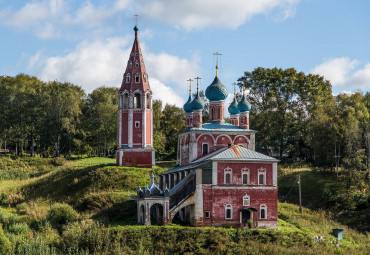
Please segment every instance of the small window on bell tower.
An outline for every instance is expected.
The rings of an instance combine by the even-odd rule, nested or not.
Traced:
[[[134,108],[141,108],[141,99],[140,94],[135,94],[134,97]]]
[[[129,68],[132,68],[132,61],[130,59],[129,64]]]
[[[135,83],[139,83],[140,81],[140,75],[141,74],[137,73],[135,75]]]
[[[131,77],[130,73],[129,72],[126,76],[126,83],[130,83]]]
[[[135,68],[138,68],[139,66],[139,62],[137,60],[135,63]]]

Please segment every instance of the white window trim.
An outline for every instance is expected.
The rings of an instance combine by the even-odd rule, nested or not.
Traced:
[[[129,83],[131,80],[131,76],[129,72],[126,76],[126,83]]]
[[[135,61],[135,68],[138,68],[139,66],[139,62],[137,61]]]
[[[231,204],[227,204],[225,207],[225,219],[233,219],[233,209]],[[232,217],[228,218],[227,217],[227,210],[230,209],[231,211],[230,216]]]
[[[135,74],[135,83],[140,83],[140,74],[138,73]],[[137,79],[138,77],[138,80],[136,80]]]
[[[232,168],[228,167],[227,166],[224,170],[224,184],[227,185],[231,185],[232,183]],[[226,174],[230,174],[230,183],[226,183]]]
[[[242,176],[241,181],[242,185],[250,185],[250,171],[249,169],[245,167],[246,168],[242,168],[241,171],[241,178]],[[243,181],[243,175],[246,174],[247,174],[247,184],[244,184]]]
[[[266,169],[262,168],[261,168],[259,169],[258,170],[258,174],[257,179],[258,185],[265,186],[266,184]],[[263,182],[265,182],[261,184],[260,181],[260,175],[263,175]]]
[[[265,204],[261,204],[260,207],[260,214],[259,212],[260,216],[260,219],[267,219],[267,206]],[[261,217],[262,211],[263,208],[265,212],[265,217],[263,218]]]

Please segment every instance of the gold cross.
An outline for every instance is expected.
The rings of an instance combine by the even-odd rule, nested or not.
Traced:
[[[189,94],[191,97],[191,85],[192,81],[195,81],[191,79],[188,79],[190,80],[186,80],[189,81]]]
[[[221,56],[222,54],[218,52],[215,52],[217,53],[212,54],[216,56],[216,77],[218,77],[218,56]]]

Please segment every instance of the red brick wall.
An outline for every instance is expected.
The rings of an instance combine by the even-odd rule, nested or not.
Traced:
[[[142,147],[142,124],[143,126],[142,119],[142,112],[134,112],[133,115],[133,147]],[[140,122],[140,124],[139,128],[135,127],[135,122],[138,121]],[[139,145],[134,145],[136,144],[141,144]]]
[[[147,111],[146,114],[146,143],[148,144],[152,144],[151,129],[152,125],[151,121],[152,123],[152,113],[151,111]]]
[[[123,156],[125,160],[125,166],[129,166],[146,167],[152,167],[152,151],[143,151],[137,150],[139,151],[125,151],[123,152]]]
[[[202,144],[204,143],[208,143],[208,153],[213,152],[214,150],[214,142],[212,136],[208,134],[204,135],[202,135],[199,139],[197,143],[197,158],[203,156],[202,151]]]
[[[220,225],[224,223],[235,225],[239,225],[240,221],[240,210],[251,207],[257,209],[257,212],[253,212],[253,221],[277,221],[277,188],[269,189],[243,189],[239,187],[229,188],[219,188],[209,185],[203,185],[203,217],[205,225]],[[233,215],[232,219],[225,219],[225,208],[227,204],[231,204]],[[260,205],[264,203],[267,207],[267,219],[260,219]],[[243,206],[243,197],[246,195],[250,196],[250,206]],[[211,212],[211,218],[207,219],[205,215],[206,210]]]
[[[258,185],[258,172],[257,170],[261,168],[265,168],[266,170],[266,186],[272,186],[273,184],[272,163],[247,163],[243,162],[245,163],[218,163],[217,170],[218,168],[217,175],[217,181],[219,185],[223,185],[224,183],[224,169],[228,167],[232,168],[232,184],[238,184],[236,185],[242,184],[242,176],[241,169],[245,167],[249,169],[250,179],[250,184],[253,185]]]
[[[124,144],[128,144],[128,112],[123,112],[122,115],[122,135],[121,140],[122,138],[121,143]]]

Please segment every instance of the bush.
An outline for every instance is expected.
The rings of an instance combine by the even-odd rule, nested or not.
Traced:
[[[16,223],[12,225],[8,228],[9,233],[10,232],[16,234],[26,234],[30,232],[30,229],[28,225],[24,223]]]
[[[0,254],[7,255],[5,254],[10,254],[11,248],[11,244],[10,242],[5,235],[1,223],[0,225]]]
[[[51,162],[54,166],[62,166],[66,164],[67,160],[65,158],[61,157],[56,157],[52,159]]]
[[[17,213],[21,215],[25,215],[27,211],[28,206],[27,205],[26,203],[20,203],[22,204],[18,204],[16,207]]]
[[[47,218],[51,223],[54,227],[58,228],[68,223],[73,222],[78,220],[79,216],[79,215],[70,205],[57,203],[52,206],[50,211],[48,213]]]

